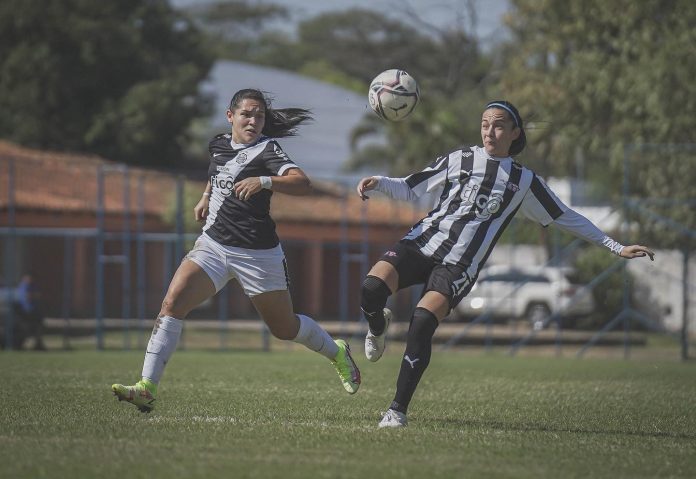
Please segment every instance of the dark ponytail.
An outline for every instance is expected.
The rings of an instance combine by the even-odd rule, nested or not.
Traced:
[[[492,108],[496,108],[501,109],[507,112],[515,124],[520,130],[520,134],[511,144],[509,151],[509,156],[515,156],[522,152],[526,145],[526,136],[524,128],[523,120],[515,106],[510,102],[503,100],[495,100],[487,104],[485,110]]]
[[[236,92],[230,101],[229,110],[234,111],[244,99],[251,99],[263,104],[265,108],[265,123],[262,132],[265,136],[277,138],[297,135],[297,127],[304,122],[312,120],[311,112],[305,109],[297,108],[273,109],[271,105],[271,99],[267,97],[262,91],[255,89],[243,89]]]

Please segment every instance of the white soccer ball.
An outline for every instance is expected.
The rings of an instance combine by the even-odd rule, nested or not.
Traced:
[[[420,95],[417,83],[413,77],[409,75],[406,71],[397,69],[391,69],[383,72],[376,76],[370,85],[368,96],[369,104],[376,114],[383,119],[390,121],[401,121],[410,115],[418,104]]]

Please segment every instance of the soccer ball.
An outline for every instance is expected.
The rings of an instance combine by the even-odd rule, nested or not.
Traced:
[[[391,69],[383,72],[376,76],[370,85],[368,95],[369,104],[376,114],[383,119],[390,121],[400,121],[404,119],[412,113],[419,101],[420,95],[417,83],[413,77],[409,75],[406,71],[397,69]]]

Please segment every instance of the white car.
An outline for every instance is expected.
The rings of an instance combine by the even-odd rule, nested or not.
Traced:
[[[573,318],[591,313],[595,308],[592,292],[581,285],[574,284],[568,279],[569,269],[554,267],[513,267],[500,265],[482,269],[477,281],[469,294],[455,308],[454,313],[457,318],[473,318],[487,313],[497,320],[524,319],[530,322],[534,329],[541,329],[549,316],[556,313],[563,318]]]

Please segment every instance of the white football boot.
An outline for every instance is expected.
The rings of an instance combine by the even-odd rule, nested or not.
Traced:
[[[406,414],[400,412],[392,409],[388,409],[384,415],[378,426],[380,428],[401,428],[407,426],[407,419]]]
[[[384,308],[383,312],[385,321],[385,326],[381,335],[377,336],[372,333],[369,329],[365,339],[365,354],[368,360],[372,362],[378,361],[383,355],[385,348],[385,342],[387,333],[392,317],[392,313],[390,309]]]

